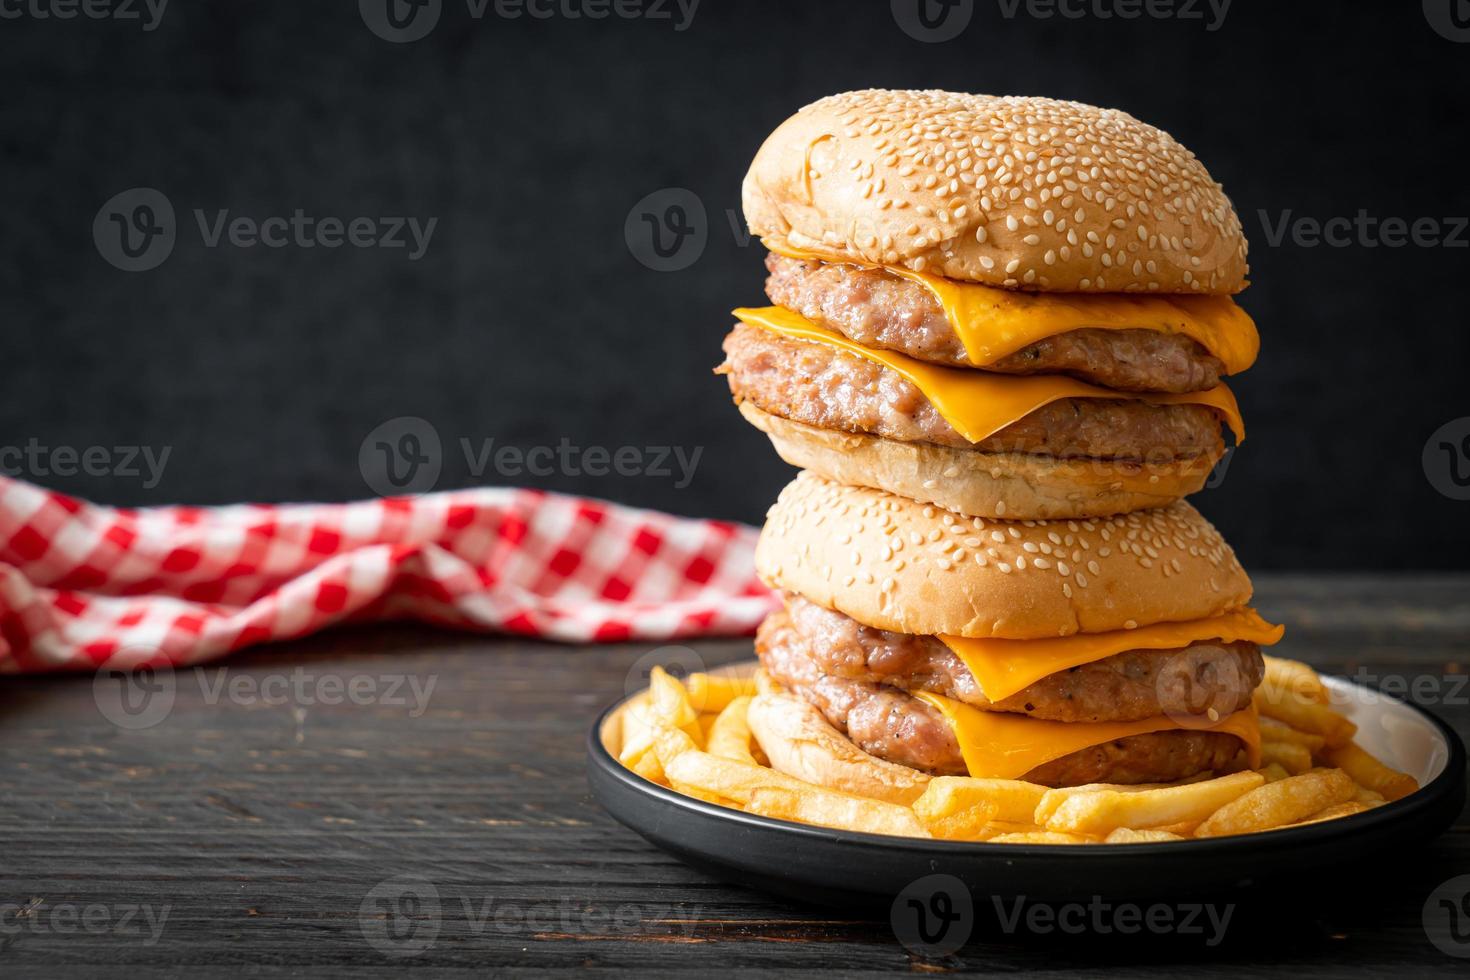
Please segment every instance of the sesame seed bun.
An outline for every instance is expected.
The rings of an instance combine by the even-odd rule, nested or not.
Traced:
[[[1210,456],[1158,462],[1133,462],[1096,459],[1066,459],[1023,453],[994,453],[956,449],[929,443],[907,442],[811,426],[767,413],[745,400],[738,407],[747,420],[766,433],[783,461],[838,482],[872,487],[967,515],[1018,520],[1100,517],[1163,506],[1201,489],[1216,461]]]
[[[869,626],[893,632],[1026,639],[1127,629],[1147,624],[1212,617],[1248,603],[1252,590],[1249,578],[1215,528],[1186,503],[1099,520],[1020,522],[967,517],[879,490],[841,485],[805,471],[786,487],[770,511],[755,553],[758,575],[772,588],[792,591]]]
[[[1234,207],[1200,162],[1171,136],[1120,111],[1043,98],[1001,97],[932,91],[864,90],[833,95],[807,106],[779,126],[760,148],[743,183],[743,206],[750,229],[776,250],[807,250],[838,261],[905,267],[959,280],[1037,291],[1235,293],[1246,286],[1246,242]]]

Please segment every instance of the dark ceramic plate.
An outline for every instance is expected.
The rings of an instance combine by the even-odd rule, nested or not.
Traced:
[[[1326,677],[1340,709],[1359,726],[1358,742],[1385,762],[1418,778],[1422,789],[1408,797],[1361,814],[1306,827],[1207,840],[1125,845],[1048,845],[994,844],[907,838],[832,830],[752,815],[696,800],[649,782],[623,767],[611,752],[609,719],[622,700],[601,714],[588,735],[588,780],[594,796],[616,819],[680,859],[719,878],[808,902],[845,906],[891,899],[927,876],[946,875],[959,879],[975,894],[1064,902],[1079,895],[1101,895],[1114,900],[1175,899],[1259,889],[1284,879],[1321,880],[1324,868],[1366,868],[1372,856],[1419,847],[1448,827],[1462,810],[1465,791],[1465,749],[1456,733],[1429,712],[1340,678]]]

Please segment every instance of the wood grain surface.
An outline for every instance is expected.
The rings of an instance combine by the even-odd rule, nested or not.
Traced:
[[[615,971],[686,976],[699,973],[1046,972],[1061,975],[1242,976],[1280,973],[1378,976],[1395,969],[1465,977],[1470,965],[1430,943],[1421,920],[1426,902],[1439,884],[1470,871],[1470,834],[1463,814],[1452,832],[1392,861],[1366,861],[1358,871],[1368,886],[1345,903],[1294,902],[1240,911],[1223,936],[1080,934],[1009,935],[983,925],[955,955],[933,959],[907,951],[885,921],[793,906],[687,868],[611,820],[587,794],[582,737],[600,708],[623,693],[651,645],[573,648],[397,627],[342,632],[247,653],[216,666],[154,678],[155,695],[120,714],[121,685],[87,676],[12,678],[0,682],[0,974],[17,977],[86,976],[398,975],[409,969],[480,976],[514,972]],[[1470,577],[1259,577],[1257,601],[1265,614],[1290,624],[1283,652],[1329,671],[1391,686],[1399,684],[1470,738]],[[690,656],[709,666],[751,656],[748,640],[692,643]]]

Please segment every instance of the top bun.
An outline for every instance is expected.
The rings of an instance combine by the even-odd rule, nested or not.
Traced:
[[[878,629],[911,634],[946,634],[984,638],[1033,639],[1134,628],[1159,622],[1204,619],[1247,604],[1253,591],[1248,577],[1216,529],[1186,502],[1104,519],[1008,521],[968,517],[875,489],[844,486],[805,472],[785,488],[769,513],[755,553],[758,575],[772,588],[788,590]]]
[[[1008,288],[1068,292],[1236,293],[1246,285],[1247,248],[1238,216],[1223,191],[1193,154],[1167,134],[1120,111],[1043,98],[1001,97],[930,91],[865,90],[832,95],[806,107],[780,125],[760,148],[743,183],[743,207],[750,229],[776,249],[815,251],[834,260],[894,266]]]

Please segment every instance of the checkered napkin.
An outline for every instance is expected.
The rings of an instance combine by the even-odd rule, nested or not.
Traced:
[[[733,523],[686,519],[592,500],[521,489],[481,489],[344,504],[117,509],[98,506],[0,476],[0,672],[193,664],[262,642],[299,637],[341,622],[403,620],[573,642],[642,641],[751,632],[775,602],[753,572],[754,529]]]

